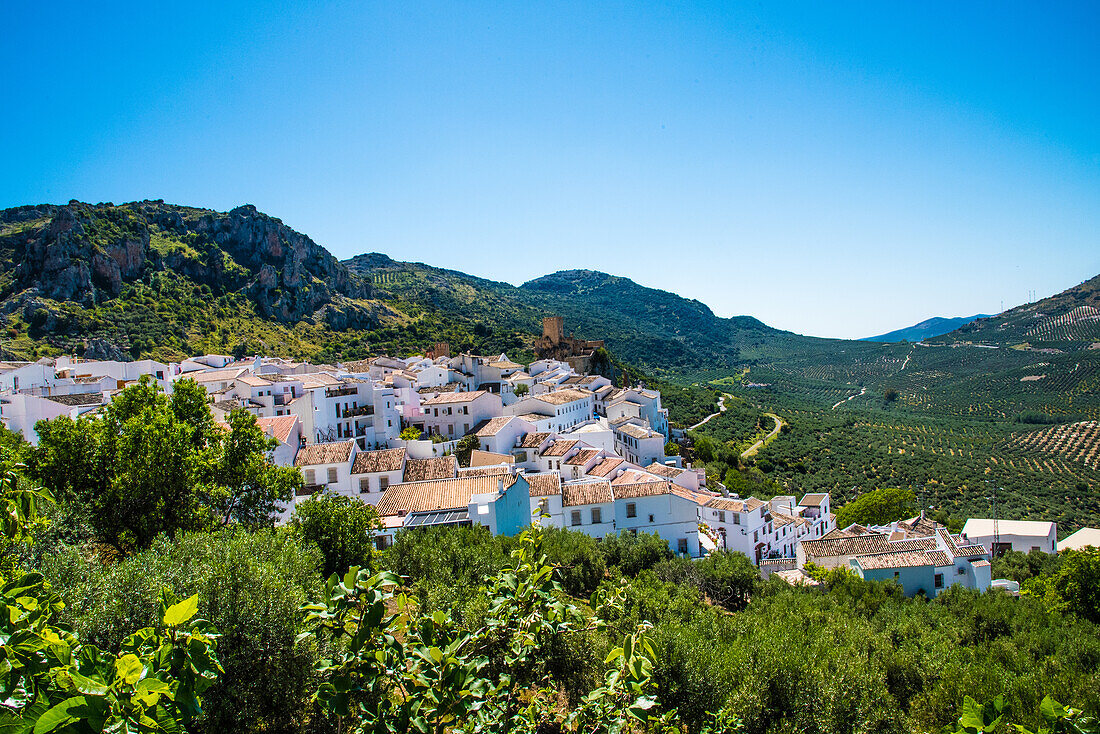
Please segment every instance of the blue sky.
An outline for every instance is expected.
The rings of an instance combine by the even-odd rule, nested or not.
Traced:
[[[1050,295],[1100,272],[1100,5],[1044,3],[375,3],[48,4],[8,2],[0,8],[4,112],[0,117],[0,207],[77,199],[95,202],[154,198],[224,210],[247,201],[309,235],[341,258],[372,250],[516,283],[559,269],[596,268],[702,300],[720,315],[751,314],[774,326],[814,335],[856,337],[892,330],[929,317],[991,312],[1023,302],[1029,289]]]

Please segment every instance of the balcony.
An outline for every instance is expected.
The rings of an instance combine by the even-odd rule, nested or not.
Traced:
[[[354,386],[349,387],[331,388],[326,389],[325,393],[327,398],[335,398],[354,395],[358,395],[358,388]]]
[[[341,417],[344,418],[362,416],[369,416],[374,415],[375,410],[373,405],[362,405],[344,410]]]

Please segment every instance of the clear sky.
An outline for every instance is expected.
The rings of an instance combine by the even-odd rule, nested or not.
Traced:
[[[1100,3],[638,3],[560,2],[444,3],[45,3],[8,1],[0,5],[0,208],[27,203],[156,199],[223,210],[249,202],[309,235],[341,258],[373,250],[516,283],[568,267],[604,270],[706,302],[719,315],[751,314],[774,326],[814,335],[856,337],[888,331],[926,318],[998,311],[1024,301],[1030,289],[1047,296],[1100,273]]]

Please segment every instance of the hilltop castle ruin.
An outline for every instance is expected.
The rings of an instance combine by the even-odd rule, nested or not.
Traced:
[[[534,347],[535,354],[541,359],[556,359],[567,363],[579,374],[586,374],[589,369],[591,358],[596,350],[604,347],[604,340],[577,340],[570,334],[567,338],[564,334],[564,319],[560,315],[543,318],[543,334]]]

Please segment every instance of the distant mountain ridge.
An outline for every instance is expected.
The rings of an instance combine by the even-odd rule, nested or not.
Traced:
[[[978,314],[970,317],[934,317],[911,326],[899,329],[876,336],[862,338],[861,341],[887,342],[899,342],[903,341],[914,342],[946,334],[981,318],[991,318],[989,314]]]

